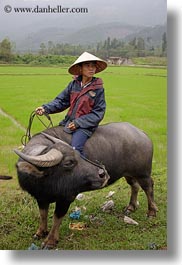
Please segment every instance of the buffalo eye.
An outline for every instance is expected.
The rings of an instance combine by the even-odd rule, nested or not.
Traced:
[[[77,162],[73,157],[69,158],[71,157],[66,157],[63,162],[62,165],[64,168],[68,169],[72,169],[77,163]]]

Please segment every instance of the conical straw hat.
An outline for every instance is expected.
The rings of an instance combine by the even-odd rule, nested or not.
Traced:
[[[68,72],[73,75],[80,75],[80,68],[79,64],[85,62],[91,61],[95,61],[96,63],[96,73],[103,71],[107,66],[107,63],[103,60],[87,52],[83,52],[85,53],[81,54],[79,58],[69,67]]]

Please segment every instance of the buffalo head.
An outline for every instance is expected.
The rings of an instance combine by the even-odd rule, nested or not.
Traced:
[[[45,181],[56,183],[59,187],[62,185],[61,182],[70,187],[73,186],[78,192],[101,188],[105,186],[109,178],[108,174],[104,167],[81,157],[77,151],[73,149],[70,145],[63,141],[50,135],[43,133],[34,137],[31,140],[27,145],[22,152],[16,149],[15,152],[20,158],[17,163],[17,169],[19,173],[20,186],[24,182],[20,180],[25,176],[30,178],[31,177],[34,182],[33,178],[45,178]]]

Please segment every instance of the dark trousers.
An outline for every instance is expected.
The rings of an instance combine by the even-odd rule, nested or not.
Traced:
[[[82,156],[86,156],[85,155],[83,151],[84,146],[86,142],[89,137],[88,135],[81,130],[79,129],[76,130],[76,131],[72,133],[72,139],[71,146],[78,151],[79,151],[79,152]]]

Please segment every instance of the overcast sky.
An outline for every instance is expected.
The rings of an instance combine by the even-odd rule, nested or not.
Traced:
[[[162,24],[166,22],[167,8],[167,0],[37,0],[0,0],[0,36],[1,38],[3,33],[16,32],[17,30],[28,31],[34,31],[38,28],[45,27],[61,26],[68,27],[79,27],[93,26],[91,25],[111,22],[120,22],[133,25],[138,25],[153,26],[158,24]],[[46,7],[49,5],[52,7],[59,5],[63,7],[83,7],[88,8],[88,14],[59,14],[51,13],[47,14],[19,13],[14,13],[13,8],[20,7],[29,7],[34,8],[38,5],[40,7]],[[4,10],[7,5],[12,7],[12,11],[7,14]]]

